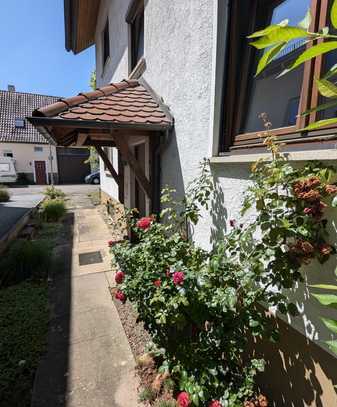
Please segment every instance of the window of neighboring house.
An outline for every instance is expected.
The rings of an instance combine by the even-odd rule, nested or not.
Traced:
[[[25,123],[24,119],[20,118],[16,118],[15,121],[15,127],[18,128],[23,128],[25,127]]]
[[[0,172],[9,172],[10,170],[10,165],[7,163],[0,163]]]
[[[102,59],[103,69],[107,61],[110,56],[110,46],[109,27],[109,22],[107,19],[102,35],[102,53],[103,61]]]
[[[144,55],[144,0],[132,0],[127,13],[126,20],[129,25],[129,41],[130,69],[131,73]]]
[[[3,156],[6,157],[14,158],[13,157],[13,152],[9,150],[4,150],[3,152]]]
[[[43,147],[39,146],[34,146],[34,152],[43,152]]]
[[[238,150],[261,146],[262,140],[261,134],[264,130],[263,123],[259,115],[265,112],[272,124],[273,134],[289,142],[294,139],[304,137],[299,130],[317,119],[317,114],[313,114],[306,117],[299,116],[300,113],[316,105],[318,101],[315,97],[314,80],[314,71],[316,76],[318,62],[322,65],[322,61],[309,61],[298,68],[279,78],[276,77],[296,59],[306,46],[303,40],[295,40],[282,50],[276,59],[259,75],[255,77],[257,64],[265,50],[259,51],[249,45],[248,35],[269,25],[278,23],[285,19],[289,19],[289,25],[297,25],[303,18],[309,8],[311,8],[313,29],[321,28],[326,25],[322,14],[329,0],[253,0],[248,3],[244,0],[230,1],[230,18],[228,36],[227,65],[227,76],[224,88],[224,128],[223,135],[220,145],[220,151]],[[337,62],[337,52],[334,61],[331,65]],[[311,138],[306,135],[307,140]]]

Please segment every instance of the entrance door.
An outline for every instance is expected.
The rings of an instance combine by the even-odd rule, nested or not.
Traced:
[[[44,185],[47,184],[46,171],[46,165],[45,161],[35,161],[35,180],[36,184],[40,185]]]

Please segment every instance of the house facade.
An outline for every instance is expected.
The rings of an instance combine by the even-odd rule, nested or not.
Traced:
[[[53,173],[54,182],[58,182],[58,171],[56,147],[48,144],[48,142],[26,119],[33,109],[44,103],[52,103],[58,100],[57,97],[28,93],[16,92],[14,86],[9,86],[7,90],[0,90],[0,156],[12,157],[15,161],[15,166],[19,182],[27,183],[50,184]]]
[[[35,112],[33,121],[45,132],[48,123],[55,126],[54,139],[61,143],[94,144],[100,152],[101,189],[103,199],[119,200],[129,207],[139,207],[141,214],[148,214],[159,207],[156,202],[161,187],[168,185],[175,188],[178,195],[182,196],[189,182],[198,175],[200,162],[206,157],[210,160],[211,171],[218,190],[217,200],[192,233],[197,244],[210,249],[215,239],[221,238],[228,228],[230,219],[238,219],[244,193],[249,185],[250,165],[259,158],[268,158],[261,135],[264,129],[259,114],[266,113],[273,126],[275,135],[286,144],[283,149],[296,167],[314,158],[337,166],[336,129],[331,128],[304,133],[299,130],[318,118],[315,114],[299,117],[300,112],[317,105],[319,98],[313,79],[336,62],[334,55],[304,64],[300,69],[279,79],[275,78],[306,45],[297,41],[283,51],[261,76],[254,77],[258,56],[248,44],[247,36],[257,30],[290,17],[290,24],[297,24],[311,6],[313,29],[325,27],[330,3],[324,0],[251,1],[237,0],[126,0],[76,1],[65,0],[66,48],[76,54],[95,44],[97,91],[77,96],[58,105]],[[295,298],[300,314],[297,318],[278,319],[283,339],[276,345],[264,344],[257,348],[268,360],[266,374],[259,379],[260,386],[278,406],[337,406],[336,386],[337,382],[336,358],[323,342],[332,336],[319,319],[322,309],[310,299],[306,288],[303,284],[297,289]],[[308,283],[334,283],[334,259],[323,265],[315,264],[304,272]],[[332,117],[336,111],[326,111],[324,118]],[[151,182],[153,195],[147,191],[147,181]],[[325,317],[333,317],[333,311],[326,311]],[[336,233],[335,224],[331,222],[332,235]],[[127,145],[120,144],[124,134]],[[144,129],[152,134],[143,134]]]
[[[0,90],[0,156],[12,157],[15,161],[15,165],[19,183],[33,183],[43,185],[54,183],[83,183],[85,176],[90,173],[90,166],[86,161],[89,156],[89,149],[56,147],[53,143],[49,143],[48,139],[39,133],[35,127],[25,118],[35,109],[40,106],[57,102],[60,98],[52,96],[21,92],[16,92],[14,86],[10,85],[7,90]]]

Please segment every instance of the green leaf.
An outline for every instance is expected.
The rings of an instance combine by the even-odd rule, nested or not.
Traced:
[[[316,83],[318,87],[319,93],[323,96],[327,97],[328,98],[336,98],[337,96],[337,86],[335,85],[331,82],[325,79],[316,79]]]
[[[294,62],[290,67],[282,72],[279,76],[279,77],[285,74],[299,66],[305,62],[320,55],[322,55],[331,51],[335,49],[337,49],[337,41],[329,41],[331,42],[326,42],[315,45],[305,50]]]
[[[301,116],[306,116],[312,113],[312,112],[316,112],[324,110],[337,106],[337,98],[336,100],[323,104],[320,105],[316,107],[309,109],[302,113],[301,112]]]
[[[258,31],[255,32],[247,37],[248,38],[256,38],[268,35],[272,32],[288,25],[289,20],[285,19],[287,20],[284,20],[278,24],[274,25],[271,25],[262,30]]]
[[[337,285],[321,284],[318,284],[314,285],[309,285],[310,287],[324,289],[336,290],[337,292]]]
[[[334,0],[333,4],[332,4],[330,16],[331,22],[334,28],[337,28],[337,0]]]
[[[334,340],[330,341],[326,341],[325,343],[329,346],[330,350],[334,352],[337,356],[337,340]]]
[[[337,64],[334,64],[326,73],[323,77],[323,78],[328,79],[336,74],[337,74]]]
[[[312,21],[311,11],[310,8],[309,8],[304,18],[298,25],[300,27],[306,30],[308,30]]]
[[[282,43],[277,44],[266,51],[260,59],[257,67],[256,76],[276,57],[278,53],[282,50],[286,43],[282,41]]]
[[[321,319],[327,328],[334,333],[337,333],[337,320],[327,319],[329,318],[324,318],[322,317]]]
[[[331,306],[329,305],[337,304],[337,295],[331,294],[312,294],[322,305]]]
[[[313,130],[326,126],[331,125],[337,123],[337,118],[334,118],[330,119],[326,119],[318,121],[315,122],[302,129],[302,131],[306,131]]]
[[[295,39],[302,38],[307,38],[309,35],[306,30],[298,27],[282,27],[277,30],[272,30],[269,34],[259,38],[257,41],[251,43],[249,44],[253,46],[258,49],[263,49],[281,42],[288,42]]]

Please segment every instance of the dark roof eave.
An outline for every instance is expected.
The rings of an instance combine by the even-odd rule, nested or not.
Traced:
[[[67,127],[72,128],[91,129],[95,128],[111,130],[116,129],[144,130],[149,131],[164,131],[169,130],[172,126],[172,124],[162,125],[164,124],[157,124],[149,123],[145,124],[129,123],[117,123],[105,121],[76,120],[66,119],[62,119],[43,117],[27,117],[28,121],[35,126],[42,127],[54,126],[55,127]]]

